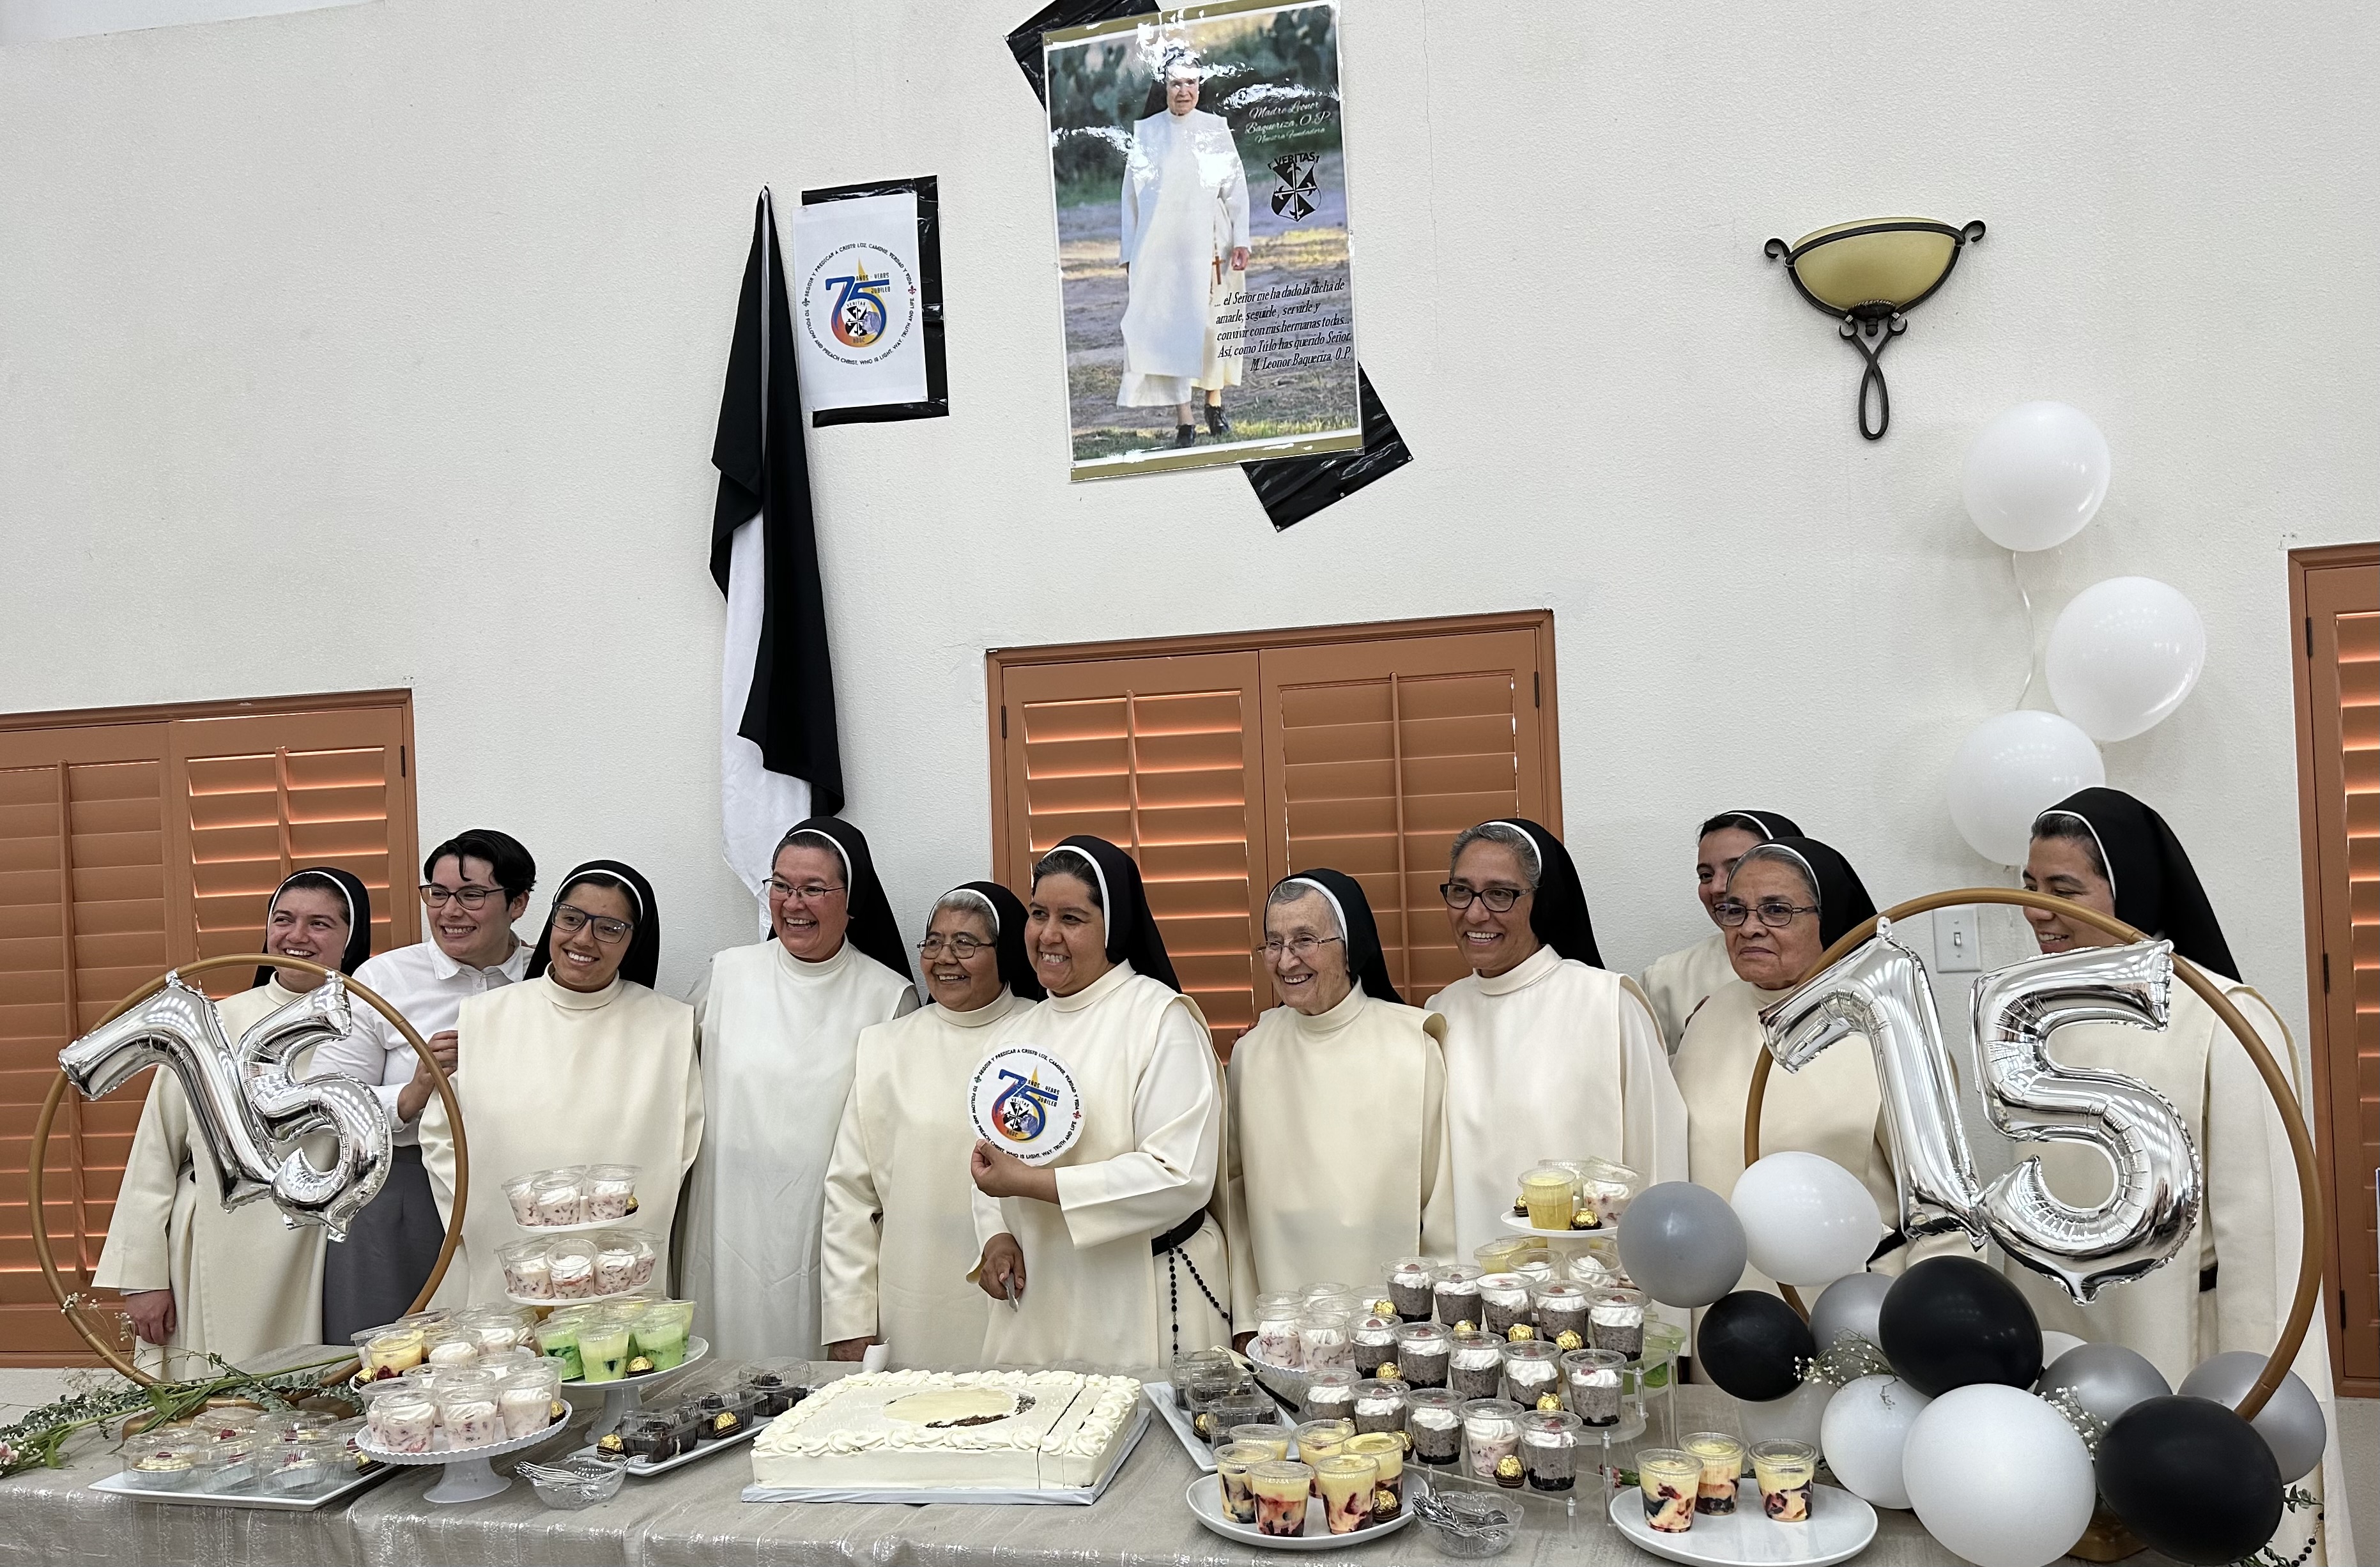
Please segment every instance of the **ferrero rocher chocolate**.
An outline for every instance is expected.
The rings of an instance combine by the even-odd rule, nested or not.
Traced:
[[[1570,1228],[1575,1231],[1591,1231],[1599,1228],[1599,1217],[1591,1210],[1583,1209],[1574,1212],[1571,1221]]]
[[[1393,1300],[1383,1298],[1372,1302],[1370,1307],[1372,1314],[1387,1318],[1392,1318],[1397,1316]]]
[[[1549,1413],[1560,1413],[1562,1407],[1560,1397],[1556,1394],[1548,1392],[1538,1397],[1535,1406],[1539,1412]]]
[[[733,1434],[740,1429],[743,1421],[733,1410],[722,1410],[712,1416],[710,1423],[712,1431],[722,1437]]]
[[[1575,1330],[1565,1330],[1558,1335],[1554,1342],[1559,1348],[1567,1353],[1584,1347],[1584,1341]]]
[[[629,1359],[625,1368],[625,1374],[632,1376],[649,1374],[655,1369],[653,1362],[647,1356],[639,1355]]]
[[[1497,1484],[1504,1488],[1516,1488],[1521,1484],[1523,1476],[1523,1466],[1520,1459],[1514,1455],[1508,1454],[1498,1461],[1495,1467],[1494,1477]]]
[[[1531,1340],[1535,1335],[1535,1329],[1528,1323],[1516,1323],[1509,1330],[1507,1337],[1510,1342],[1517,1342]]]
[[[1371,1499],[1371,1511],[1374,1523],[1393,1522],[1402,1508],[1397,1491],[1386,1486],[1378,1486],[1373,1489]]]
[[[625,1455],[625,1447],[624,1439],[617,1431],[604,1434],[596,1443],[598,1452],[606,1455]]]
[[[1453,1326],[1452,1331],[1457,1334],[1472,1333],[1476,1331],[1475,1324],[1469,1319],[1458,1320]]]
[[[1396,1361],[1390,1360],[1382,1362],[1376,1372],[1377,1379],[1380,1380],[1401,1380],[1399,1369]]]

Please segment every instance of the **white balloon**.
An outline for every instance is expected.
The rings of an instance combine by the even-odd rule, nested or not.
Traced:
[[[2045,1368],[2068,1351],[2080,1346],[2087,1342],[2074,1335],[2045,1329],[2042,1332],[2043,1347],[2043,1364]]]
[[[1838,1480],[1848,1489],[1876,1506],[1905,1510],[1911,1505],[1903,1476],[1902,1459],[1907,1431],[1931,1401],[1900,1378],[1878,1374],[1856,1379],[1836,1392],[1822,1416],[1819,1447]]]
[[[2203,669],[2206,651],[2205,628],[2192,602],[2176,589],[2151,577],[2127,577],[2105,580],[2083,589],[2059,613],[2047,643],[2046,662],[2048,686],[2059,711],[2096,741],[2117,741],[2135,736],[2165,719],[2190,695]]]
[[[1821,1441],[1824,1415],[1838,1390],[1829,1384],[1807,1379],[1794,1391],[1782,1398],[1761,1402],[1738,1402],[1736,1408],[1746,1444],[1767,1440],[1794,1440],[1818,1447]]]
[[[2033,821],[2040,811],[2080,789],[2105,784],[2104,760],[2089,736],[2070,721],[2054,712],[2025,710],[2001,714],[1976,726],[1961,744],[1950,766],[1947,792],[1949,812],[1961,835],[1983,857],[2005,866],[2022,865],[2026,857]]]
[[[1966,455],[1962,480],[1964,501],[1973,522],[1993,541],[2012,551],[2037,551],[2063,543],[2088,524],[2105,498],[2110,476],[2110,452],[2105,437],[2086,415],[2069,405],[2048,401],[2022,404],[1994,418],[1978,434]]]
[[[1911,1425],[1903,1452],[1903,1482],[1917,1517],[1939,1545],[1980,1567],[2043,1567],[2066,1554],[2091,1523],[2097,1496],[2092,1459],[2082,1439],[2053,1407],[2027,1391],[1999,1384],[1979,1383],[1956,1388],[1933,1401]]]
[[[1742,1172],[1730,1199],[1745,1233],[1748,1260],[1755,1269],[1783,1283],[1815,1288],[1864,1269],[1886,1230],[1872,1195],[1856,1176],[1832,1160],[1807,1152],[1785,1151],[1765,1156]]]

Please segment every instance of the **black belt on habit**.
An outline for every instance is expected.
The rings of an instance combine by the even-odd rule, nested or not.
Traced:
[[[1205,1208],[1195,1210],[1177,1226],[1151,1240],[1152,1256],[1160,1256],[1179,1248],[1196,1233],[1202,1226],[1206,1216]]]

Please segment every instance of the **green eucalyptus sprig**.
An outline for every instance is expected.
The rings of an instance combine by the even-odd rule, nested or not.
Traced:
[[[0,1479],[40,1467],[60,1467],[67,1441],[81,1431],[112,1427],[135,1415],[147,1415],[155,1425],[188,1418],[218,1397],[249,1398],[268,1410],[285,1409],[326,1388],[322,1373],[352,1363],[351,1355],[313,1362],[269,1373],[249,1373],[212,1354],[205,1356],[214,1374],[144,1387],[112,1372],[67,1397],[35,1410],[0,1430]]]

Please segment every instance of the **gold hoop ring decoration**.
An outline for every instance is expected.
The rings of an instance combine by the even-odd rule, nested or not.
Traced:
[[[2220,985],[2178,954],[2173,960],[2174,973],[2211,1008],[2251,1058],[2280,1114],[2295,1166],[2303,1214],[2296,1294],[2277,1342],[2258,1377],[2236,1409],[2242,1418],[2253,1419],[2279,1386],[2308,1331],[2320,1290],[2325,1221],[2313,1144],[2290,1079]],[[2044,893],[2007,888],[1976,888],[1936,893],[1901,903],[1862,923],[1829,946],[1797,981],[1797,989],[1818,977],[1875,935],[1878,927],[1944,907],[1992,904],[2052,911],[2130,943],[2152,939],[2125,923],[2072,902]],[[1743,1160],[1747,1169],[1761,1158],[1759,1128],[1773,1058],[1766,1047],[1756,1053],[1748,1092],[1743,1137]],[[1791,1285],[1779,1285],[1785,1299],[1806,1318],[1807,1309]]]
[[[111,1343],[103,1341],[71,1307],[72,1297],[56,1266],[44,1222],[44,1181],[46,1145],[59,1107],[72,1084],[62,1070],[48,1092],[33,1128],[27,1181],[31,1237],[37,1260],[56,1302],[79,1336],[114,1370],[144,1387],[161,1380],[141,1370]],[[468,1153],[461,1113],[449,1079],[419,1034],[390,1003],[349,977],[340,976],[347,990],[364,1000],[401,1034],[431,1074],[453,1132],[456,1162],[456,1188],[443,1242],[430,1275],[408,1310],[420,1311],[439,1288],[460,1242],[469,1180]],[[267,953],[225,954],[180,967],[139,987],[113,1008],[97,1026],[104,1026],[163,989],[175,975],[187,978],[218,968],[262,965],[331,978],[336,971],[310,961]]]

